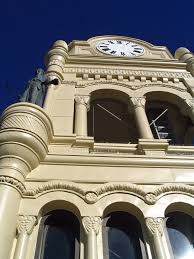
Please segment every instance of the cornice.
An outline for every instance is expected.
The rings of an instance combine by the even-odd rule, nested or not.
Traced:
[[[166,70],[162,71],[163,67],[159,67],[160,71],[156,70],[153,70],[153,67],[150,68],[150,70],[143,70],[142,67],[143,65],[140,66],[140,69],[134,69],[134,65],[132,69],[130,69],[129,65],[127,69],[122,67],[122,66],[117,68],[111,67],[100,67],[102,68],[87,66],[77,66],[77,63],[76,66],[67,66],[63,67],[63,72],[66,73],[88,74],[105,75],[113,75],[130,76],[140,77],[142,76],[147,77],[151,77],[178,78],[193,78],[191,74],[187,71],[186,73],[186,68],[181,68],[182,70],[184,69],[185,71],[166,71],[167,67],[165,65],[164,69]],[[176,66],[175,70],[179,69]]]
[[[77,165],[81,166],[90,165],[101,166],[132,167],[136,167],[141,168],[139,167],[158,168],[156,167],[165,168],[194,168],[194,163],[193,156],[168,155],[163,157],[159,156],[154,156],[150,157],[145,155],[124,154],[123,153],[119,155],[114,153],[99,154],[97,153],[92,154],[92,153],[86,155],[84,154],[77,155],[71,154],[66,153],[65,155],[59,155],[51,154],[47,155],[45,159],[41,164],[48,165],[62,164],[69,165]]]
[[[66,64],[74,64],[78,65],[86,64],[90,65],[92,64],[99,65],[103,65],[128,66],[145,67],[166,68],[171,69],[169,68],[180,69],[185,69],[186,71],[186,63],[181,62],[176,60],[177,59],[162,59],[164,60],[158,59],[159,60],[153,59],[146,59],[142,58],[130,59],[119,57],[114,58],[114,57],[99,56],[75,55],[69,55],[66,61]]]

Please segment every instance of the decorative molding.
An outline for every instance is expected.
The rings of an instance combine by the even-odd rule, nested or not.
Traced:
[[[96,235],[100,232],[99,231],[101,224],[102,221],[100,217],[94,216],[86,216],[82,218],[82,222],[84,229],[86,233],[87,234],[88,234],[92,231],[94,231]]]
[[[12,177],[6,176],[0,176],[0,184],[7,184],[11,186],[16,189],[22,194],[24,193],[26,189],[24,185],[19,181],[16,179]]]
[[[59,66],[60,68],[61,66],[62,71],[65,67],[62,61],[58,60],[59,59],[55,59],[50,61],[49,60],[48,66],[55,65]]]
[[[31,234],[34,227],[36,223],[37,218],[35,216],[29,215],[20,215],[18,219],[17,228],[17,230],[19,234],[23,233],[27,233],[28,235]]]
[[[111,88],[112,85],[124,87],[134,91],[138,90],[142,88],[156,87],[169,88],[182,92],[187,92],[187,90],[185,86],[184,88],[177,84],[169,83],[148,83],[144,84],[140,83],[141,84],[136,84],[133,82],[115,82],[111,80],[99,80],[97,81],[92,82],[88,82],[78,81],[76,84],[76,88],[84,88],[97,85],[97,86],[101,86],[104,85],[108,88]]]
[[[193,78],[191,74],[188,72],[178,72],[158,71],[151,71],[139,70],[119,69],[98,68],[79,67],[64,67],[63,70],[65,72],[75,73],[92,74],[96,74],[101,75],[99,74],[106,75],[115,75],[134,76],[138,76],[143,77],[141,76],[153,77],[157,77],[176,78]]]
[[[95,192],[89,191],[85,194],[85,200],[88,204],[92,204],[96,202],[98,200],[98,196]]]
[[[78,104],[84,104],[82,105],[86,106],[87,110],[89,110],[90,106],[90,96],[88,95],[76,95],[75,98],[75,102]]]
[[[145,220],[148,232],[151,236],[153,236],[158,233],[161,237],[163,234],[163,222],[164,222],[163,218],[146,218],[146,220]]]
[[[132,101],[134,109],[135,108],[136,109],[138,107],[143,107],[144,109],[146,102],[146,98],[144,97],[133,97],[129,99]]]
[[[85,194],[85,190],[80,187],[77,185],[73,183],[56,182],[54,181],[40,186],[34,189],[30,189],[25,191],[24,194],[26,196],[36,196],[45,192],[50,191],[55,191],[53,190],[59,191],[57,190],[68,191],[66,192],[70,191],[74,193],[83,198],[84,198]]]
[[[4,177],[0,177],[0,183],[5,182],[14,187],[19,189],[22,193],[24,197],[33,197],[35,198],[43,194],[48,192],[59,191],[63,191],[72,193],[78,196],[82,199],[89,204],[93,204],[104,197],[111,194],[116,193],[122,193],[138,197],[143,200],[146,204],[151,205],[155,204],[159,199],[165,195],[174,194],[173,193],[186,195],[194,197],[194,187],[192,186],[181,184],[165,184],[158,187],[154,190],[150,192],[145,191],[142,186],[134,184],[118,183],[112,183],[104,184],[91,190],[86,189],[75,183],[65,182],[51,182],[40,186],[34,189],[30,189],[26,190],[24,186],[18,181],[12,178],[2,176]]]
[[[43,140],[47,142],[48,136],[46,129],[40,120],[36,119],[36,117],[29,114],[24,115],[24,114],[13,113],[13,114],[6,117],[5,118],[2,122],[0,128],[3,129],[13,128],[17,128],[30,131],[36,134],[42,138]]]

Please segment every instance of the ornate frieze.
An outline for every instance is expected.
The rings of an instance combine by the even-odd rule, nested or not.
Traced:
[[[148,77],[155,77],[174,78],[192,78],[192,75],[188,72],[178,72],[158,71],[152,71],[124,69],[117,69],[99,68],[77,67],[64,67],[63,70],[66,74],[66,72],[69,73],[88,74],[107,75],[118,75],[129,76]]]
[[[162,236],[163,234],[163,218],[146,218],[146,224],[148,232],[151,236],[153,236],[158,233],[158,234]]]
[[[114,183],[104,184],[91,190],[86,189],[78,184],[74,183],[60,182],[51,182],[42,185],[34,189],[26,189],[24,185],[19,181],[14,178],[5,176],[0,176],[0,184],[7,184],[19,190],[23,197],[33,197],[35,198],[44,193],[56,191],[64,191],[72,193],[76,195],[85,200],[86,203],[91,204],[96,203],[100,199],[107,195],[118,192],[121,193],[133,195],[138,197],[148,204],[151,205],[156,203],[158,199],[159,199],[165,195],[174,193],[188,195],[194,197],[194,187],[189,185],[179,184],[165,184],[160,186],[154,190],[148,192],[144,190],[142,186],[134,184],[118,183]]]
[[[32,231],[36,223],[36,219],[38,219],[34,216],[30,215],[20,215],[18,219],[17,228],[17,230],[19,234],[24,233],[31,234]]]
[[[124,87],[134,91],[142,88],[155,87],[153,88],[159,87],[166,88],[170,88],[178,91],[185,92],[187,91],[186,87],[176,83],[175,84],[171,83],[159,83],[154,82],[146,83],[137,83],[129,81],[121,82],[117,81],[117,82],[110,80],[97,80],[99,81],[89,82],[77,81],[76,84],[76,88],[85,88],[93,86],[102,86],[102,85],[108,88],[115,85],[116,86]]]
[[[82,221],[84,229],[86,233],[87,234],[88,234],[92,231],[94,231],[96,235],[100,232],[99,231],[101,224],[101,218],[96,216],[86,216],[82,218]]]

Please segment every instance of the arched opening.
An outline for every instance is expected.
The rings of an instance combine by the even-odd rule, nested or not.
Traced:
[[[101,99],[96,99],[91,102],[90,106],[90,110],[88,113],[88,132],[89,136],[94,136],[95,142],[106,143],[136,143],[138,138],[137,131],[135,123],[133,114],[128,112],[128,105],[124,102],[111,98],[99,98]]]
[[[194,258],[194,218],[189,215],[179,211],[174,211],[176,212],[171,212],[166,215],[166,226],[169,239],[172,250],[173,256],[174,259],[189,259]]]
[[[144,244],[141,226],[139,222],[136,217],[128,213],[120,211],[116,211],[118,212],[113,212],[109,214],[103,220],[102,230],[103,236],[103,247],[104,259],[118,259],[116,258],[127,259],[129,258],[134,259],[143,259],[147,258],[146,252]]]
[[[154,92],[146,94],[146,112],[148,119],[154,138],[159,139],[167,139],[170,144],[177,145],[192,145],[192,138],[188,132],[188,129],[191,129],[193,125],[189,117],[184,116],[181,112],[179,106],[182,107],[182,105],[176,96],[171,94],[159,92]]]
[[[42,218],[40,224],[36,250],[35,259],[79,259],[79,237],[80,229],[79,222],[76,216],[72,213],[68,211],[62,210],[56,210],[48,213]]]

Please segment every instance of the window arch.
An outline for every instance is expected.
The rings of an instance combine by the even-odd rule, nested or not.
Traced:
[[[101,99],[96,99],[91,102],[90,106],[90,110],[88,113],[88,136],[94,136],[95,142],[110,143],[136,143],[138,138],[137,131],[133,114],[128,112],[128,105],[124,102],[115,99],[109,98],[99,98]]]
[[[42,218],[40,225],[37,242],[36,252],[35,255],[35,259],[79,259],[79,233],[80,231],[79,222],[76,216],[72,213],[68,211],[62,210],[56,210],[51,212],[50,212]]]
[[[141,226],[137,219],[133,216],[125,212],[117,211],[119,212],[114,212],[108,215],[103,221],[103,245],[104,259],[118,259],[116,258],[125,259],[143,259],[147,258],[142,233]]]
[[[174,257],[174,259],[189,259],[194,258],[194,218],[189,215],[182,212],[176,211],[177,212],[172,212],[167,214],[166,219],[166,226],[169,239]]]

